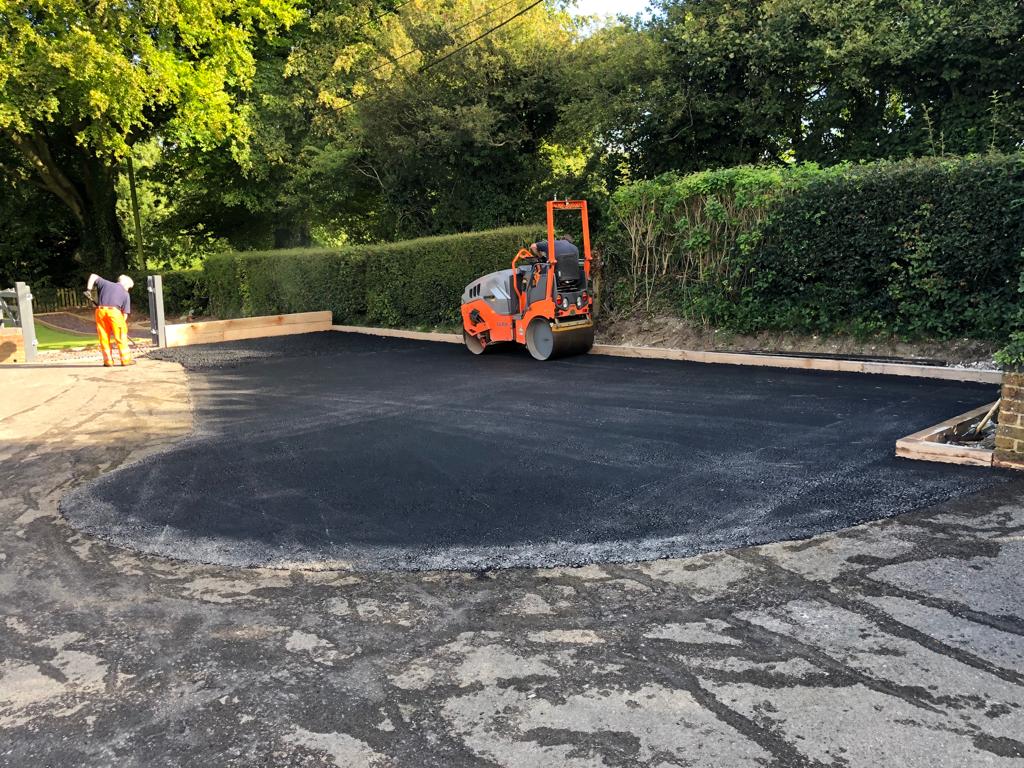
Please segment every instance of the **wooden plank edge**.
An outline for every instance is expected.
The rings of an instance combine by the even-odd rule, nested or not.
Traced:
[[[286,328],[252,329],[242,329],[224,332],[208,333],[199,336],[177,337],[167,337],[167,347],[189,346],[242,340],[275,337],[285,335],[296,335],[327,330],[320,326],[294,325]]]
[[[339,325],[332,325],[329,330],[348,333],[356,333],[384,337],[402,338],[416,340],[463,344],[462,335],[436,332],[426,332],[398,329],[363,326]]]
[[[1008,469],[1020,471],[1024,471],[1024,462],[1020,462],[993,457],[993,466],[1003,469]]]
[[[896,443],[896,456],[909,459],[975,466],[994,466],[994,450],[938,442],[942,436],[952,431],[960,424],[972,421],[986,414],[994,403],[990,403],[949,419],[908,436],[900,439]]]
[[[938,436],[961,423],[969,421],[979,416],[985,415],[995,402],[994,402],[974,409],[902,438],[902,440],[935,442]]]
[[[664,348],[621,346],[614,345],[594,345],[589,354],[632,358],[673,360],[711,364],[746,365],[751,366],[904,376],[999,384],[1003,373],[997,370],[948,368],[897,363],[868,363],[863,361],[806,357],[791,357]],[[424,332],[366,326],[333,325],[332,330],[343,332],[449,343],[464,343],[460,335],[434,332]]]
[[[318,322],[324,323],[329,326],[332,322],[331,311],[315,311],[313,312],[295,313],[216,320],[189,323],[169,324],[165,327],[169,330],[174,329],[184,328],[200,332],[225,328],[261,327]]]
[[[314,322],[302,324],[275,325],[252,328],[235,328],[207,330],[201,333],[172,331],[168,326],[167,341],[167,347],[176,347],[241,340],[330,331],[330,323]]]
[[[246,318],[237,318],[225,320],[187,323],[167,324],[166,329],[185,330],[200,333],[230,329],[276,327],[298,324],[316,323],[330,325],[331,317],[329,312],[301,313],[296,314]]]
[[[993,465],[993,451],[987,449],[969,448],[938,443],[919,441],[909,441],[904,439],[896,442],[896,456],[901,458],[971,466],[982,466],[989,467]]]
[[[649,359],[668,359],[711,364],[744,365],[751,366],[889,375],[989,383],[1001,383],[1002,371],[983,369],[966,369],[896,363],[883,363],[823,358],[758,355],[754,354],[607,345],[594,345],[590,354]]]

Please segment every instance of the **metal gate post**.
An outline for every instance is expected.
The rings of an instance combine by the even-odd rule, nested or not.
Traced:
[[[24,343],[25,362],[33,362],[36,357],[37,345],[32,306],[32,295],[29,287],[23,282],[15,282],[15,289],[18,311],[18,321],[21,326]]]
[[[152,343],[158,347],[166,347],[166,335],[161,275],[151,275],[146,278],[149,301],[149,312],[151,324],[150,334]]]

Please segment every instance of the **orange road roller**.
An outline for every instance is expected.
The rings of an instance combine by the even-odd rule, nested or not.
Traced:
[[[591,287],[591,253],[587,204],[585,200],[554,200],[547,203],[547,240],[519,250],[512,261],[511,268],[490,273],[467,285],[462,298],[463,337],[467,348],[474,354],[481,354],[496,344],[507,342],[524,344],[535,359],[542,360],[589,352],[594,342],[593,308],[594,302]],[[568,238],[555,239],[555,211],[579,211],[582,218],[582,254]]]

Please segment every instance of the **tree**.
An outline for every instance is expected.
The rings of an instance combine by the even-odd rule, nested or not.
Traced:
[[[394,12],[409,4],[394,0],[342,3],[332,0],[307,0],[303,17],[286,31],[256,46],[253,88],[241,97],[250,130],[244,164],[227,152],[211,156],[189,147],[162,147],[160,160],[145,174],[146,181],[170,192],[173,214],[160,222],[161,228],[190,232],[201,231],[225,238],[238,248],[307,246],[316,234],[324,238],[343,230],[362,240],[360,223],[373,202],[374,189],[350,167],[351,145],[344,133],[351,115],[347,100],[363,71],[379,58],[376,42]]]
[[[605,30],[584,47],[590,75],[572,108],[594,120],[596,138],[603,151],[621,156],[633,174],[647,176],[670,170],[688,171],[743,164],[802,160],[826,163],[932,154],[1016,150],[1024,143],[1024,62],[1024,6],[1014,0],[688,0],[663,0],[660,13],[646,26]]]
[[[255,86],[245,98],[250,111],[250,164],[243,172],[230,157],[200,158],[194,153],[166,152],[161,171],[175,176],[176,210],[192,221],[177,220],[186,229],[200,225],[239,246],[286,247],[342,239],[359,242],[487,227],[537,218],[541,195],[574,191],[565,161],[572,149],[551,144],[564,94],[562,76],[575,45],[575,32],[569,16],[541,5],[435,67],[418,70],[528,6],[527,0],[486,5],[482,0],[431,0],[347,9],[325,0],[310,6],[309,17],[258,50]]]
[[[227,150],[244,165],[251,131],[238,98],[252,86],[255,69],[253,50],[260,37],[269,37],[300,18],[296,0],[219,0],[197,4],[180,0],[33,0],[25,2],[0,1],[0,134],[20,155],[24,177],[59,198],[81,229],[81,245],[88,259],[107,270],[128,266],[125,238],[116,211],[116,182],[119,164],[134,143],[155,135],[172,147]]]
[[[36,289],[48,284],[56,286],[67,285],[78,269],[74,257],[78,245],[71,214],[57,199],[45,191],[23,183],[18,183],[17,173],[8,178],[0,175],[0,280],[0,290],[12,287],[15,281],[26,281]],[[0,146],[0,168],[16,168],[19,161],[12,147]]]
[[[470,230],[538,219],[542,189],[553,181],[552,152],[564,82],[576,43],[573,23],[567,14],[541,4],[510,23],[487,32],[529,6],[526,2],[487,5],[479,0],[424,0],[405,10],[385,30],[377,60],[355,88],[346,136],[357,150],[350,158],[350,167],[377,191],[371,230],[379,239]],[[441,58],[482,34],[483,38],[448,58]]]

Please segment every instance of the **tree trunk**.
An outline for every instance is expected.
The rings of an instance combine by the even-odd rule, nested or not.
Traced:
[[[82,163],[82,185],[85,213],[82,223],[82,243],[86,258],[96,260],[106,275],[115,276],[129,268],[129,248],[116,209],[117,198],[115,185],[117,176],[116,169],[94,157],[86,157]]]
[[[274,248],[277,249],[301,247],[307,247],[313,244],[312,237],[310,232],[308,226],[300,222],[288,224],[283,224],[274,228]]]
[[[116,210],[116,168],[79,147],[70,134],[50,133],[40,130],[30,135],[9,134],[9,138],[38,177],[38,185],[54,194],[73,214],[81,229],[85,266],[108,273],[125,270],[129,265],[127,244]]]

